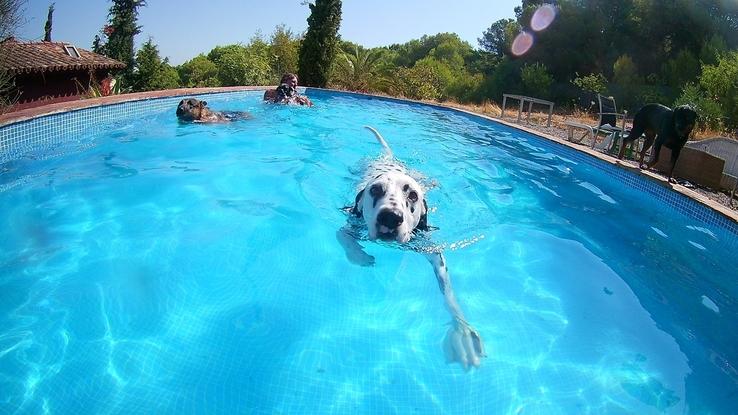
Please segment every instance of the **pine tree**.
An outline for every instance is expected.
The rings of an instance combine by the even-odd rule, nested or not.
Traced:
[[[52,40],[51,36],[52,28],[52,23],[54,8],[55,3],[53,3],[49,6],[48,11],[47,20],[45,26],[45,32],[44,41],[49,42],[53,41]]]
[[[330,70],[338,50],[338,34],[341,18],[341,0],[316,0],[314,4],[309,4],[311,13],[308,19],[308,29],[300,49],[299,64],[299,73],[300,83],[308,86],[325,87],[330,77]]]
[[[167,57],[162,60],[156,45],[150,37],[147,42],[142,45],[136,56],[136,71],[134,75],[134,90],[139,91],[164,90],[178,87],[180,82],[179,76],[176,70],[169,65]]]
[[[100,36],[99,35],[95,35],[92,46],[92,50],[94,53],[101,54],[105,54],[105,46],[102,42],[102,40]]]
[[[109,37],[104,49],[107,56],[125,63],[127,66],[123,73],[124,83],[130,84],[133,79],[132,77],[135,64],[134,51],[134,37],[141,32],[141,26],[137,26],[138,8],[146,5],[145,0],[113,0],[113,4],[108,12],[109,24],[102,30]]]

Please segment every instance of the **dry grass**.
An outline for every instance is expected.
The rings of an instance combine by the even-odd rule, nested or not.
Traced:
[[[598,121],[597,115],[580,110],[576,110],[564,112],[560,110],[553,113],[552,118],[552,126],[561,129],[563,135],[566,128],[565,121],[573,121],[589,125],[595,125]],[[453,107],[459,108],[485,115],[499,118],[501,115],[501,107],[497,104],[488,100],[482,104],[464,104],[448,101],[443,104]],[[706,128],[693,131],[691,139],[697,141],[710,138],[721,137],[736,139],[738,140],[738,136],[727,132]],[[546,112],[534,110],[530,115],[531,123],[540,125],[546,123],[548,116]],[[517,115],[517,109],[510,106],[506,111],[506,119],[514,119]],[[626,121],[628,127],[632,126],[632,117]],[[521,116],[526,117],[527,113]]]

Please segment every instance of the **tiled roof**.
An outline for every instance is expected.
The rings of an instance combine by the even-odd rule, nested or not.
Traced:
[[[80,48],[76,48],[80,56],[76,57],[70,56],[63,47],[72,45],[67,43],[55,42],[19,42],[12,37],[0,42],[0,68],[12,73],[20,73],[88,69],[125,68],[125,64],[121,62]]]

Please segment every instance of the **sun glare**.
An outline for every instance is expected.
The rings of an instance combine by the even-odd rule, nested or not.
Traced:
[[[511,50],[514,55],[520,56],[528,52],[532,46],[534,41],[533,35],[525,31],[523,31],[516,36],[512,44]]]
[[[552,23],[556,16],[556,8],[549,4],[545,4],[538,8],[534,13],[531,19],[531,28],[535,31],[541,31],[547,28]]]

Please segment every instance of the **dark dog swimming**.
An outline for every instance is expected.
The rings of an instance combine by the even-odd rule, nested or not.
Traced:
[[[248,119],[253,118],[248,112],[230,111],[214,111],[209,108],[207,101],[203,101],[193,98],[188,98],[180,101],[176,111],[177,118],[181,121],[188,122],[211,123],[220,123]]]
[[[671,183],[673,170],[682,148],[686,143],[697,121],[697,113],[691,106],[687,105],[678,106],[673,110],[661,104],[646,104],[634,115],[633,128],[620,147],[618,158],[622,160],[626,144],[635,140],[645,133],[645,142],[639,157],[639,167],[644,168],[643,160],[647,150],[654,144],[653,156],[645,168],[650,168],[658,162],[661,147],[665,146],[671,150],[671,158],[668,170],[668,179]]]

